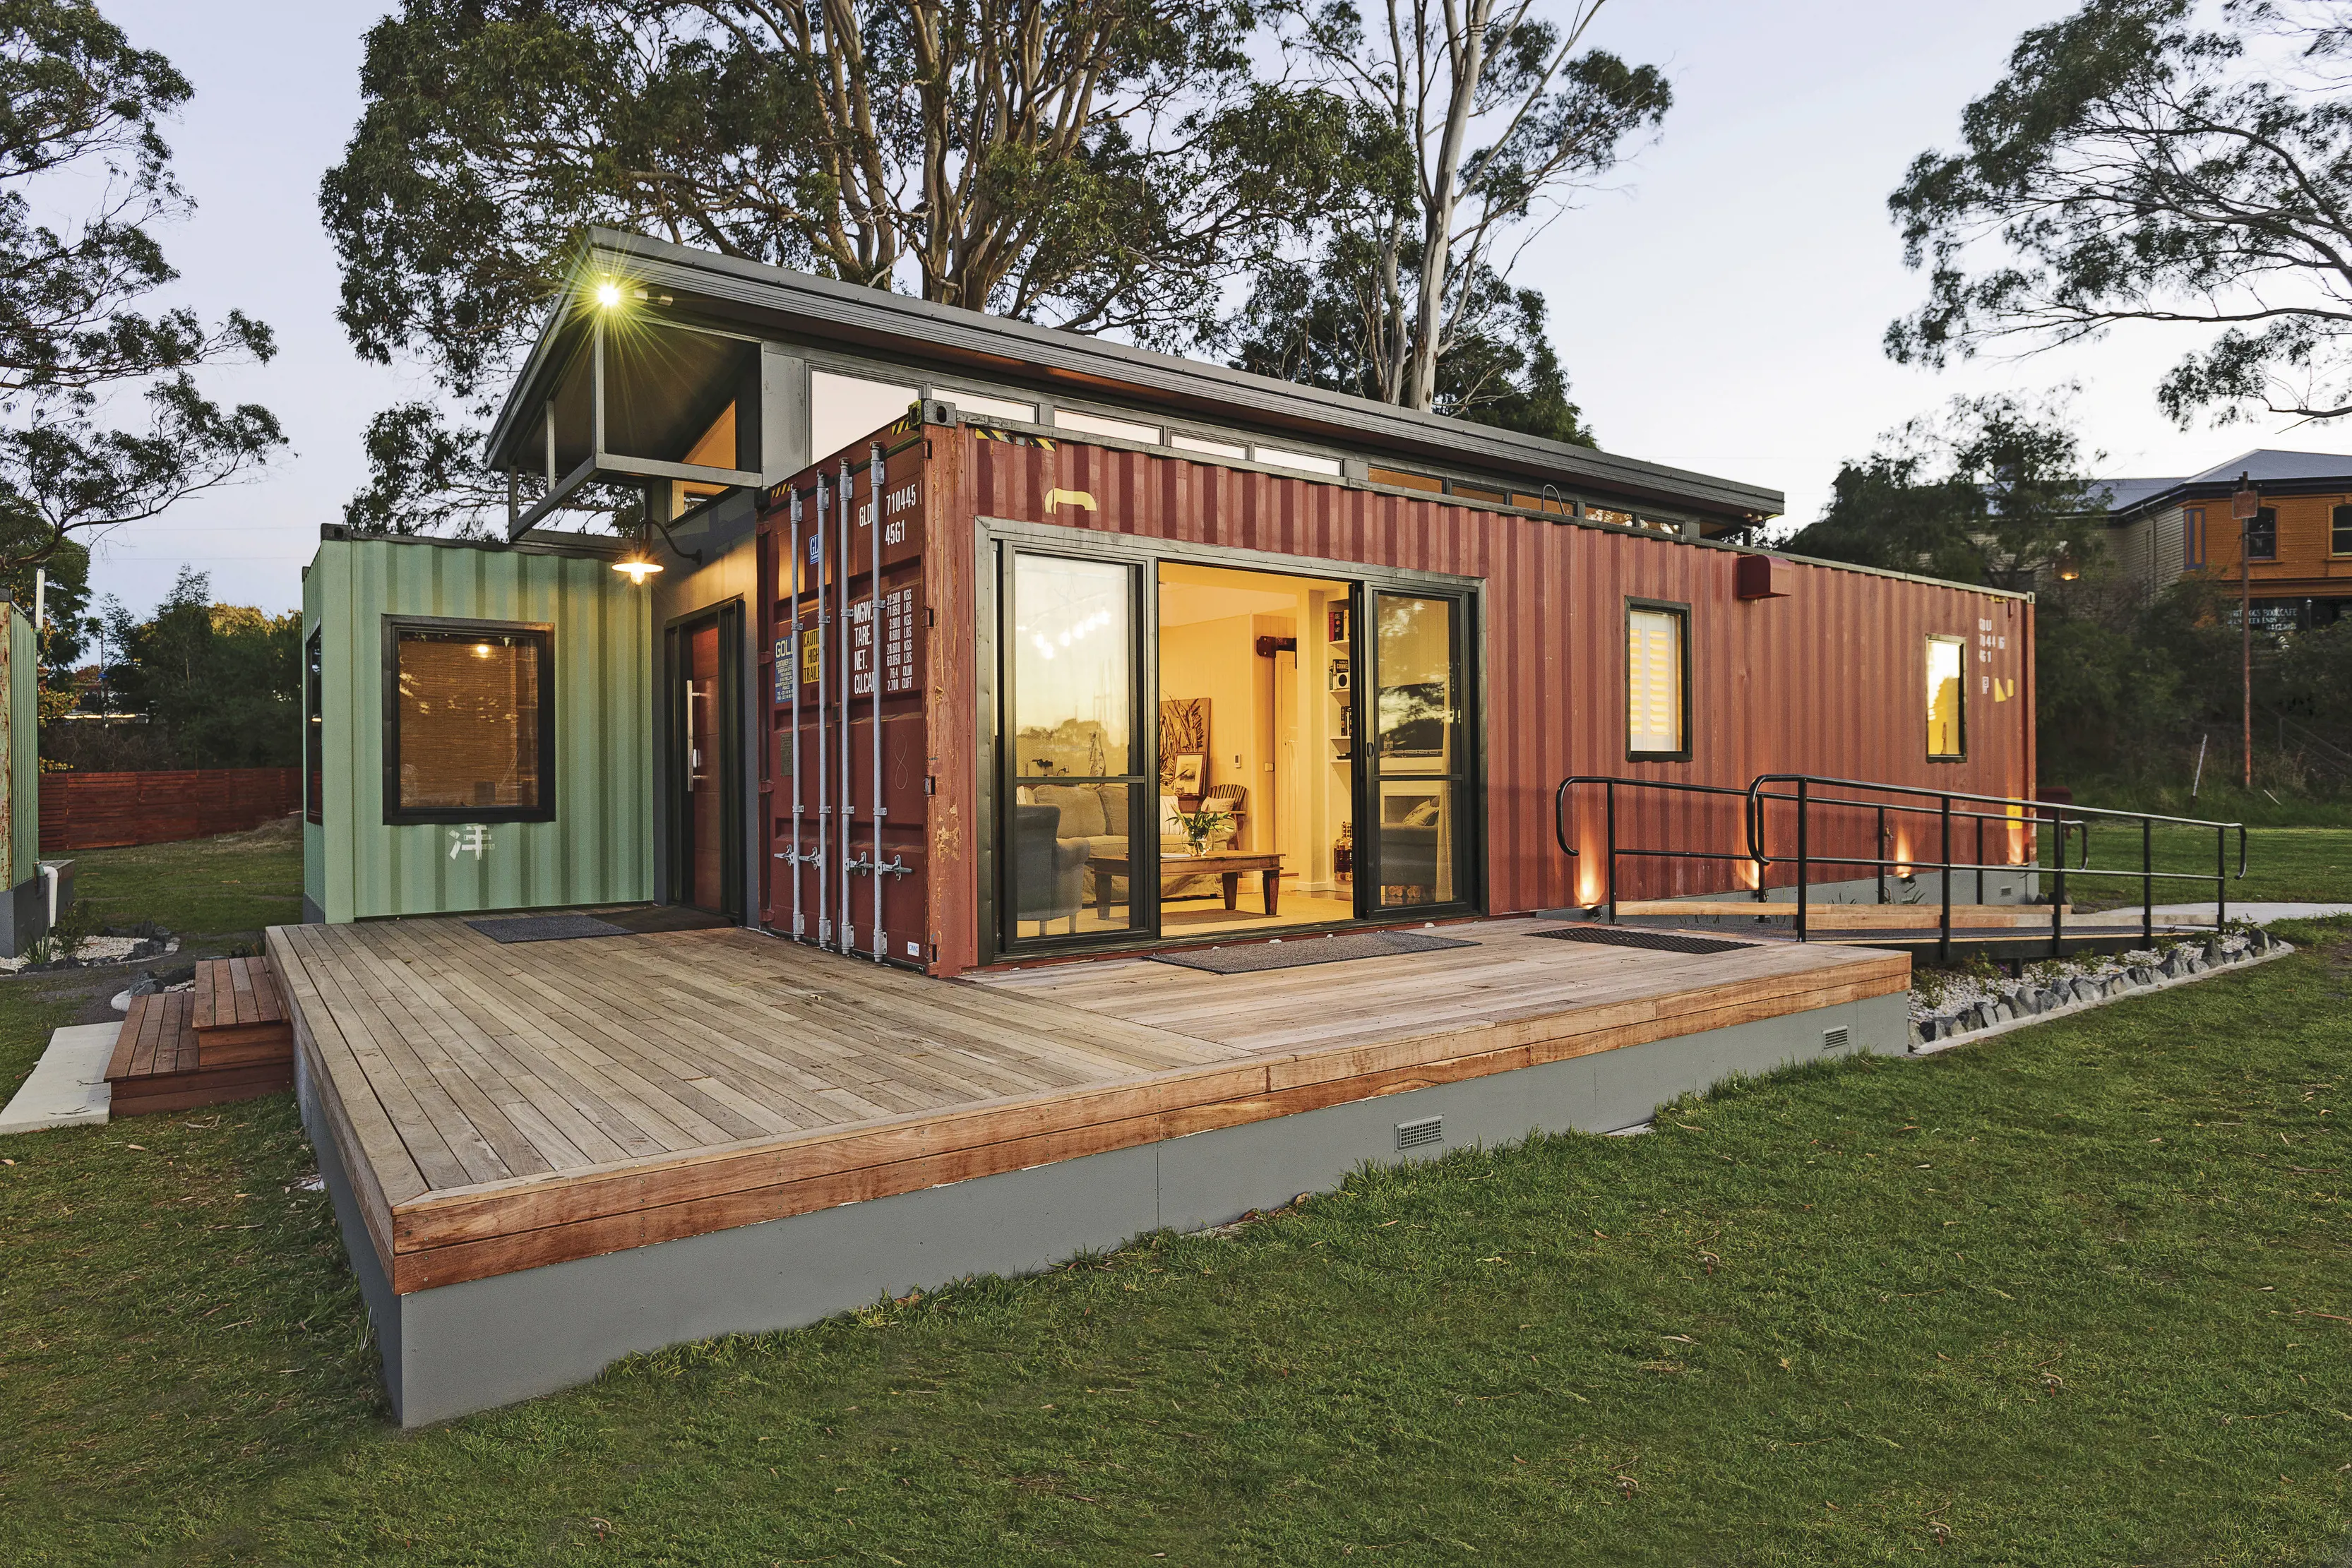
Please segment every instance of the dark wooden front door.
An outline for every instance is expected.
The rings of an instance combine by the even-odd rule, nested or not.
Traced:
[[[683,774],[687,794],[688,902],[701,909],[721,912],[724,901],[722,800],[725,792],[719,766],[724,710],[719,698],[720,674],[719,630],[716,621],[692,629],[688,638],[688,671],[685,696],[686,728]]]
[[[736,667],[743,655],[740,605],[728,604],[670,627],[667,644],[667,831],[669,855],[666,896],[670,901],[736,920],[743,915],[743,857],[740,685]]]

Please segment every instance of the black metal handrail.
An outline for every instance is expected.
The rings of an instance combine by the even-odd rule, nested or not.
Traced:
[[[2248,849],[2245,824],[1812,775],[1759,774],[1746,789],[1601,775],[1570,776],[1555,793],[1555,837],[1566,855],[1583,858],[1569,831],[1569,812],[1575,789],[1596,785],[1604,789],[1605,902],[1610,921],[1619,918],[1617,863],[1620,857],[1741,862],[1755,867],[1753,897],[1767,902],[1766,874],[1773,864],[1795,864],[1794,934],[1802,941],[1811,937],[1807,896],[1815,866],[1872,866],[1881,904],[1887,902],[1885,872],[1936,871],[1940,880],[1939,956],[1948,962],[1952,940],[1952,883],[1955,872],[1977,873],[1979,904],[1984,903],[1984,873],[2041,866],[2038,826],[2045,821],[2053,825],[2052,953],[2063,951],[2067,874],[2139,878],[2143,896],[2142,941],[2153,941],[2154,886],[2158,881],[2211,882],[2216,891],[2215,928],[2226,923],[2227,835],[2238,833],[2238,879],[2246,873]],[[1746,852],[1627,847],[1617,842],[1617,796],[1620,789],[1742,799]],[[1813,814],[1822,808],[1868,810],[1875,814],[1877,857],[1813,853],[1810,842]],[[2215,830],[2217,836],[2215,873],[2156,872],[2153,867],[2153,830],[2158,824]],[[2142,864],[2137,871],[2091,867],[2091,829],[2095,820],[2136,822],[2141,827]],[[1940,860],[1886,856],[1888,814],[1936,817],[1940,829]],[[1991,862],[1986,854],[1985,825],[1996,821],[2010,831],[2026,825],[2037,830],[2029,861]],[[1774,854],[1767,839],[1767,812],[1773,802],[1795,806],[1797,842],[1793,855]],[[1975,823],[1976,861],[1953,860],[1953,823]],[[2068,865],[2068,832],[2080,836],[2080,860]],[[1822,789],[1868,792],[1879,800],[1819,793]]]
[[[1750,790],[1726,786],[1700,785],[1675,781],[1616,778],[1612,776],[1572,776],[1564,779],[1555,793],[1555,836],[1562,850],[1574,860],[1582,858],[1567,832],[1567,810],[1572,790],[1580,785],[1604,785],[1607,854],[1604,873],[1608,914],[1611,923],[1617,921],[1616,863],[1620,854],[1645,858],[1753,861],[1753,855],[1681,850],[1622,849],[1616,842],[1616,796],[1620,786],[1666,792],[1738,798],[1748,812],[1756,809]],[[1745,824],[1747,837],[1751,845],[1759,839],[1753,821]]]
[[[1759,775],[1748,787],[1748,856],[1762,872],[1775,863],[1795,863],[1796,936],[1808,940],[1807,896],[1812,865],[1873,866],[1883,886],[1885,871],[1899,866],[1939,872],[1939,957],[1948,961],[1952,935],[1952,873],[1976,871],[1982,902],[1982,874],[1989,869],[2016,869],[2007,861],[1996,868],[1985,862],[1982,823],[1995,820],[2011,828],[2053,822],[2052,956],[2062,952],[2067,874],[2139,878],[2143,895],[2142,940],[2153,941],[2154,883],[2158,881],[2212,882],[2216,893],[2215,929],[2226,923],[2227,839],[2234,829],[2239,841],[2237,877],[2242,880],[2248,865],[2245,824],[2213,821],[1812,775]],[[1884,824],[1887,811],[1936,817],[1940,824],[1940,860],[1878,859],[1844,855],[1814,856],[1809,850],[1811,812],[1822,807],[1874,810],[1882,826],[1878,847],[1885,848]],[[2158,823],[2216,831],[2215,873],[2157,873],[2153,868],[2153,829]],[[2142,864],[2137,872],[2089,866],[2091,820],[2137,822],[2141,828]],[[1795,805],[1797,848],[1794,856],[1774,856],[1766,842],[1766,809],[1771,800]],[[1978,861],[1965,863],[1952,859],[1951,826],[1955,820],[1978,821]],[[1820,795],[1822,788],[1935,801],[1934,806]],[[2070,826],[2081,830],[2082,862],[2069,868],[2064,841]],[[2002,808],[1998,813],[1954,810],[1955,802]],[[1789,792],[1769,789],[1773,783],[1793,787]],[[2038,830],[2033,859],[2025,864],[2039,864]]]

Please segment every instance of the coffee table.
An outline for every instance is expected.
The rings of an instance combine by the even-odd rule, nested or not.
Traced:
[[[1216,852],[1202,855],[1164,854],[1160,862],[1163,882],[1172,876],[1202,874],[1218,875],[1222,879],[1225,909],[1237,910],[1239,878],[1247,872],[1261,872],[1265,913],[1269,916],[1277,915],[1282,858],[1278,852]],[[1096,873],[1096,903],[1098,913],[1107,914],[1110,902],[1110,879],[1118,876],[1132,876],[1129,857],[1097,855],[1086,862]]]

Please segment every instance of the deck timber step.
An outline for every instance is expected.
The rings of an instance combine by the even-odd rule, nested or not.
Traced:
[[[206,1067],[253,1064],[290,1059],[293,1031],[267,958],[253,956],[201,961],[196,967],[191,1019],[201,1064]]]
[[[247,1099],[290,1089],[292,1082],[292,1030],[264,959],[201,960],[194,990],[156,993],[132,998],[106,1076],[112,1090],[111,1116],[184,1110]]]

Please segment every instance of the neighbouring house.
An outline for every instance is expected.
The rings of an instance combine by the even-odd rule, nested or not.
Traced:
[[[2251,581],[2252,618],[2256,627],[2280,632],[2332,625],[2352,606],[2352,455],[2256,449],[2186,477],[2126,477],[2099,481],[2107,512],[2109,548],[2125,572],[2151,596],[2178,581],[2201,577],[2235,586],[2243,571]],[[2249,483],[2262,494],[2263,507],[2243,530],[2247,546],[2242,556],[2240,522],[2233,515],[2231,496]]]

